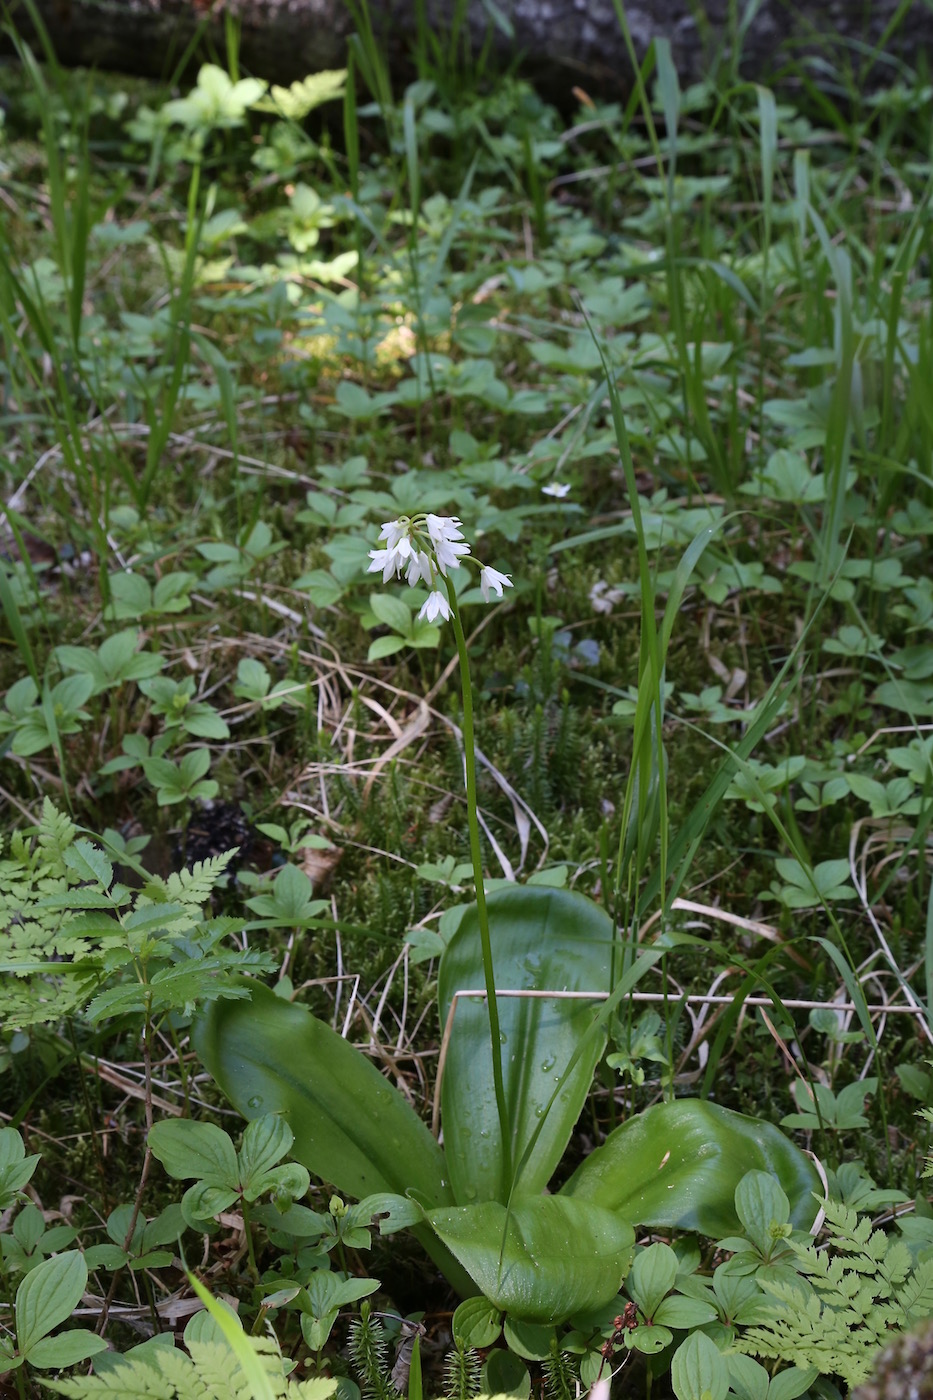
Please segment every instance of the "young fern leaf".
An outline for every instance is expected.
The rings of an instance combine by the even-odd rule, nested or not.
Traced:
[[[195,863],[191,868],[172,873],[165,879],[153,875],[145,886],[143,893],[152,902],[180,903],[200,909],[210,897],[221,875],[239,849],[235,847],[208,859]]]
[[[44,1387],[74,1400],[147,1400],[214,1400],[253,1400],[253,1391],[226,1343],[190,1341],[190,1356],[171,1347],[150,1348],[144,1355],[125,1357],[98,1375],[59,1381],[43,1380]],[[334,1380],[320,1378],[290,1383],[276,1340],[251,1336],[247,1341],[260,1358],[274,1396],[283,1400],[331,1400],[337,1387]]]
[[[801,1276],[794,1282],[762,1278],[762,1285],[778,1305],[766,1322],[747,1329],[735,1346],[748,1354],[816,1367],[824,1375],[840,1375],[849,1386],[859,1385],[869,1374],[878,1351],[896,1333],[933,1314],[933,1260],[914,1267],[906,1244],[872,1228],[871,1221],[835,1201],[823,1203],[830,1236],[826,1247],[804,1246],[790,1240]]]
[[[146,1011],[155,1016],[174,1010],[189,1012],[198,1004],[219,996],[243,995],[233,982],[245,970],[262,971],[272,964],[269,955],[219,944],[242,926],[235,921],[205,918],[202,909],[234,852],[229,852],[162,879],[154,877],[136,894],[114,880],[113,867],[105,852],[84,837],[78,838],[75,825],[46,799],[38,828],[12,835],[7,856],[0,859],[0,1024],[17,1029],[56,1022],[89,1008],[92,1022],[109,1015]]]

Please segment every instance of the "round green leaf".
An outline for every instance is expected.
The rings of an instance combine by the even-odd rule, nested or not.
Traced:
[[[530,1377],[527,1369],[522,1363],[521,1359],[506,1350],[496,1350],[491,1353],[483,1367],[481,1386],[482,1394],[497,1397],[514,1397],[514,1400],[526,1400],[530,1392]]]
[[[504,1334],[507,1345],[512,1352],[525,1359],[540,1361],[545,1360],[550,1356],[556,1337],[554,1328],[506,1317],[504,1324]]]
[[[656,1325],[641,1325],[625,1335],[625,1343],[629,1350],[635,1350],[648,1355],[653,1355],[665,1349],[673,1339],[673,1335],[667,1327]]]
[[[458,1346],[464,1349],[486,1349],[492,1346],[498,1338],[502,1330],[502,1320],[499,1312],[485,1297],[477,1296],[463,1300],[454,1312],[452,1322],[452,1332]]]

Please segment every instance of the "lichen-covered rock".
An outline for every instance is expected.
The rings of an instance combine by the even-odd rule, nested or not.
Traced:
[[[205,45],[223,51],[223,13],[235,15],[241,26],[241,57],[245,71],[280,83],[302,78],[311,72],[343,66],[352,19],[345,0],[35,0],[62,62],[161,74],[168,54],[181,52],[200,27]],[[824,61],[859,70],[858,82],[872,77],[859,69],[860,58],[883,44],[874,75],[889,82],[892,70],[883,55],[933,54],[933,10],[918,0],[905,7],[900,0],[871,0],[870,4],[841,0],[764,0],[750,8],[751,19],[737,40],[733,0],[626,0],[625,13],[634,47],[641,60],[654,36],[667,37],[683,84],[700,80],[719,59],[749,80],[817,50]],[[546,88],[567,97],[573,84],[610,96],[631,89],[632,68],[614,0],[496,0],[504,24],[494,30],[493,38],[505,60],[522,54],[526,71]],[[393,64],[410,59],[419,8],[409,0],[369,0],[369,12]],[[439,34],[448,33],[460,0],[426,0],[427,23]],[[477,52],[490,26],[490,9],[479,0],[470,0],[465,17]],[[17,23],[28,26],[24,8],[19,7]]]
[[[852,1393],[851,1400],[933,1400],[933,1318],[912,1331],[899,1334],[878,1356],[872,1376]]]

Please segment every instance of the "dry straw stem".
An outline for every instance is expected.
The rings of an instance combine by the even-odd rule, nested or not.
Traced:
[[[900,1009],[909,1009],[918,1017],[921,1030],[929,1043],[933,1045],[933,1031],[927,1011],[911,988],[907,978],[919,963],[905,975],[898,964],[868,894],[868,872],[869,860],[877,846],[883,846],[884,855],[875,868],[875,874],[898,855],[890,850],[891,843],[899,841],[909,845],[915,834],[909,827],[893,827],[888,823],[863,819],[854,823],[850,834],[849,855],[850,875],[864,913],[876,937],[880,952],[894,974],[908,1006]],[[859,848],[866,832],[864,844]]]

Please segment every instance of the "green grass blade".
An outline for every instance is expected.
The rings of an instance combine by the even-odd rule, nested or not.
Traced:
[[[187,1276],[190,1285],[220,1329],[236,1359],[251,1389],[252,1400],[276,1400],[276,1392],[268,1375],[238,1320],[233,1318],[228,1311],[220,1306],[200,1281],[190,1271]]]

